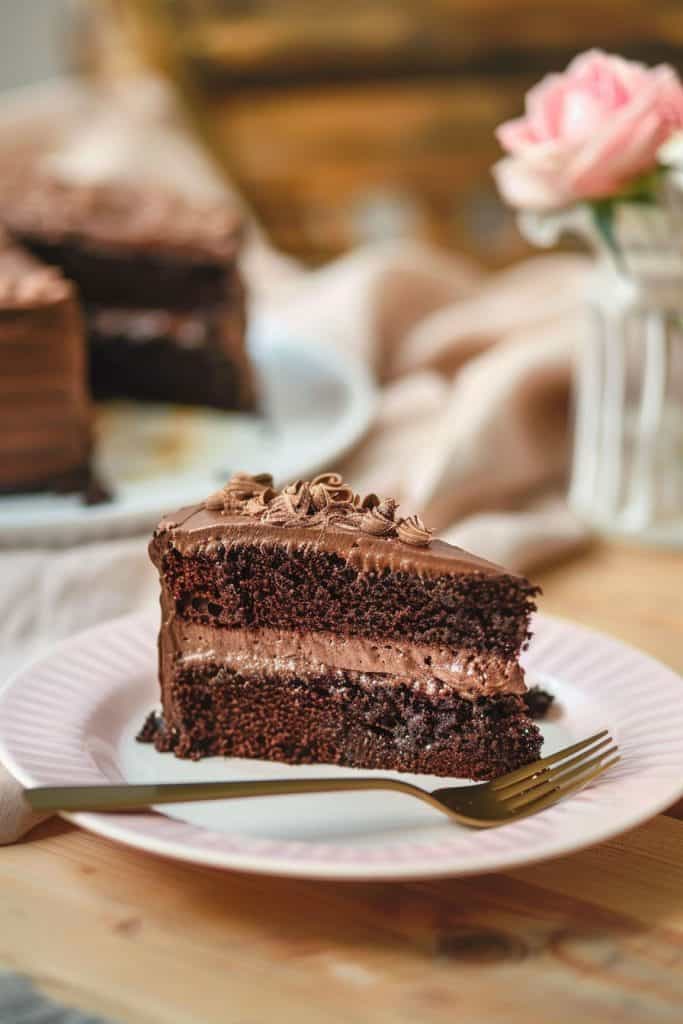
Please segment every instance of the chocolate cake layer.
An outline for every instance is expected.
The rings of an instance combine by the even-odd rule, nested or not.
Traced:
[[[86,311],[90,346],[90,380],[92,393],[96,399],[129,398],[162,402],[196,404],[225,409],[249,409],[255,406],[255,393],[253,377],[244,346],[244,305],[241,301],[189,312],[170,312],[163,310],[131,310],[91,307]]]
[[[230,274],[222,264],[184,259],[161,252],[129,252],[122,243],[118,248],[106,249],[74,241],[54,242],[33,233],[16,230],[13,235],[37,257],[47,263],[59,266],[67,277],[75,282],[81,295],[90,303],[112,306],[151,308],[167,306],[172,309],[185,310],[223,302]]]
[[[470,701],[452,694],[436,698],[397,682],[389,676],[369,678],[362,673],[338,672],[301,677],[285,671],[248,676],[211,664],[199,668],[188,666],[175,669],[169,700],[164,706],[166,722],[153,737],[148,729],[145,738],[153,739],[159,750],[172,750],[178,757],[196,759],[211,755],[259,758],[296,764],[321,763],[479,779],[490,779],[538,758],[542,740],[538,728],[529,720],[523,700],[514,694]]]
[[[3,369],[0,375],[0,492],[8,492],[46,489],[78,490],[87,482],[91,439],[91,417],[86,385],[86,363],[83,327],[71,285],[53,268],[46,267],[4,237],[0,237],[0,357]]]
[[[523,578],[430,536],[417,517],[397,518],[395,502],[355,495],[330,473],[308,483],[300,481],[277,495],[267,477],[235,476],[221,493],[161,521],[149,548],[161,580],[160,678],[164,725],[156,744],[186,758],[218,753],[292,761],[333,763],[486,778],[536,758],[542,741],[523,700],[526,689],[517,656],[526,642],[536,588]]]
[[[174,614],[187,620],[223,628],[271,628],[346,633],[350,631],[360,636],[402,639],[427,646],[444,645],[457,652],[462,646],[515,659],[528,636],[528,620],[536,590],[525,580],[468,559],[458,549],[433,541],[433,550],[415,550],[400,542],[368,537],[356,537],[339,529],[269,528],[232,517],[215,521],[213,536],[196,547],[188,542],[187,525],[179,530],[160,529],[151,546],[152,557],[163,575],[164,585],[174,603]]]
[[[230,296],[241,232],[240,219],[222,204],[198,205],[155,189],[107,185],[87,186],[67,183],[38,175],[4,183],[0,200],[0,217],[12,235],[43,261],[58,265],[67,277],[75,282],[84,301],[109,306],[186,309],[224,303]]]

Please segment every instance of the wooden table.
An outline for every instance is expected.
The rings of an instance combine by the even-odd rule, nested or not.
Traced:
[[[0,964],[32,975],[40,987],[63,1002],[94,1010],[121,1022],[219,1024],[369,1024],[512,1024],[516,1022],[678,1024],[683,1020],[683,813],[681,807],[599,847],[535,867],[476,878],[394,884],[367,884],[291,881],[185,866],[126,849],[57,821],[45,824],[23,843],[0,851]],[[603,546],[539,576],[545,588],[544,609],[598,627],[639,646],[683,672],[683,555]]]

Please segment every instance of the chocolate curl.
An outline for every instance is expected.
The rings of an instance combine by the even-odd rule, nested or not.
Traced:
[[[233,475],[223,489],[228,496],[239,501],[246,501],[273,485],[273,480],[271,474],[259,474],[253,476],[249,474],[240,472]]]
[[[345,484],[342,477],[336,473],[325,473],[315,477],[311,483],[310,488],[313,505],[316,511],[321,511],[332,503],[337,504],[348,503],[353,505],[355,495],[351,488]]]
[[[395,534],[396,525],[394,519],[396,504],[392,499],[388,499],[367,510],[362,516],[360,526],[361,531],[372,536],[385,537]]]
[[[397,534],[399,539],[405,543],[415,546],[428,546],[433,532],[425,527],[421,519],[416,515],[399,520],[397,527]]]
[[[225,497],[224,491],[220,490],[213,493],[207,497],[204,504],[207,510],[216,511],[223,511],[224,507]]]

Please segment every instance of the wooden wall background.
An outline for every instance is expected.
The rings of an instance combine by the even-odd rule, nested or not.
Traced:
[[[111,0],[109,17],[118,19],[150,59],[168,63],[170,45],[176,71],[199,95],[205,124],[220,147],[230,172],[278,245],[311,261],[323,260],[364,239],[410,234],[466,251],[492,265],[507,263],[524,251],[511,216],[497,200],[489,169],[500,154],[492,132],[500,121],[521,112],[525,90],[547,71],[563,68],[576,52],[594,45],[649,62],[683,63],[683,0],[221,0]]]

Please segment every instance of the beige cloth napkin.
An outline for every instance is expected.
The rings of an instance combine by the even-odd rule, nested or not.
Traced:
[[[363,247],[319,270],[309,272],[273,251],[254,226],[243,262],[255,307],[279,318],[293,335],[313,345],[336,345],[368,363],[381,387],[377,415],[367,438],[337,466],[357,489],[398,496],[409,511],[417,511],[447,539],[515,569],[526,570],[573,549],[584,540],[584,532],[569,513],[562,496],[568,461],[568,413],[572,351],[582,331],[580,295],[588,263],[572,255],[541,256],[498,274],[486,274],[467,260],[414,242],[395,241]],[[61,550],[0,552],[4,588],[0,594],[0,632],[3,676],[59,639],[85,627],[156,601],[156,583],[146,557],[146,537]],[[74,128],[54,163],[86,178],[154,178],[166,167],[165,182],[194,193],[215,193],[222,187],[216,174],[183,134],[165,93],[155,85],[147,92],[132,91],[122,109],[92,101],[85,128]],[[0,844],[14,841],[35,824],[16,784],[0,766]]]

